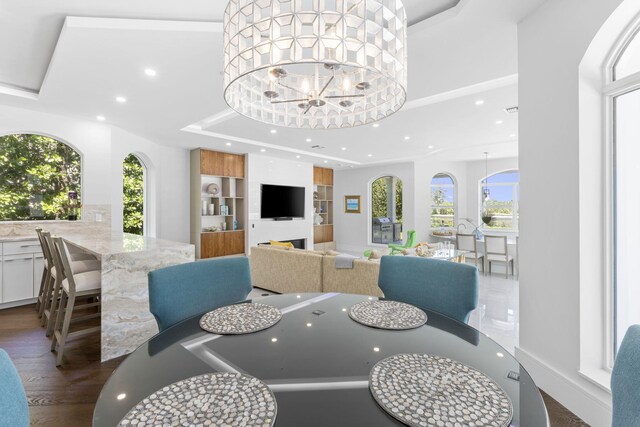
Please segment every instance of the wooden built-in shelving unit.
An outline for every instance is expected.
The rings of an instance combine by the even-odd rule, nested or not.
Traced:
[[[245,254],[246,201],[245,156],[236,154],[212,151],[203,149],[197,149],[191,151],[191,241],[196,247],[196,258],[207,258]],[[219,192],[214,195],[208,193],[207,188],[211,183],[219,186]],[[211,204],[215,207],[212,214],[208,211]],[[216,227],[217,231],[206,231],[211,227]],[[205,204],[207,211],[203,212]],[[228,207],[227,213],[224,207]]]
[[[334,202],[333,197],[333,170],[328,168],[314,167],[314,191],[319,196],[316,198],[314,193],[314,210],[322,215],[323,221],[322,225],[314,225],[314,244],[326,243],[334,241],[333,234],[333,225],[334,221],[333,214],[334,211],[333,206]]]

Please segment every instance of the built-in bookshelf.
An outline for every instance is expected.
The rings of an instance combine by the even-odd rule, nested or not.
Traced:
[[[314,167],[314,214],[317,213],[321,216],[323,220],[321,225],[314,225],[314,244],[320,244],[334,241],[333,240],[334,208],[333,183],[333,170],[328,168]]]
[[[236,255],[245,254],[246,200],[245,157],[241,155],[213,151],[201,149],[191,151],[191,239],[196,248],[196,258],[205,258]]]

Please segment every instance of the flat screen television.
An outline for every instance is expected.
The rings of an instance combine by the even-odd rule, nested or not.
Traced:
[[[295,218],[304,218],[305,214],[305,188],[301,187],[285,186],[279,185],[261,184],[261,218],[272,219]]]

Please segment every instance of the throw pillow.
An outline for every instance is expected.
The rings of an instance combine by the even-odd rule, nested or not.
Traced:
[[[273,246],[277,246],[290,248],[294,248],[294,245],[290,242],[285,242],[271,241],[270,239],[269,243]]]

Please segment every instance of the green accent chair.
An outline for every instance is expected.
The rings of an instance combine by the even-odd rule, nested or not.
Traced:
[[[9,356],[4,349],[0,349],[0,427],[28,427],[30,423],[28,403],[24,389],[17,371]]]
[[[248,258],[244,257],[206,260],[181,264],[148,272],[149,300],[150,310],[157,322],[160,332],[190,317],[221,307],[246,300],[249,293],[252,289],[252,282]]]
[[[468,323],[469,315],[478,306],[478,271],[475,266],[434,259],[415,257],[384,256],[381,260],[379,275],[379,287],[382,291],[386,299],[412,304],[423,309],[437,312],[464,323]]]
[[[398,244],[394,244],[392,243],[388,245],[391,251],[389,255],[395,255],[407,249],[413,248],[417,243],[416,232],[415,230],[411,230],[407,232],[407,240],[404,245]]]
[[[613,416],[612,427],[640,427],[640,407],[638,403],[640,402],[640,325],[633,325],[627,331],[621,345],[616,357],[611,376],[612,408]]]

